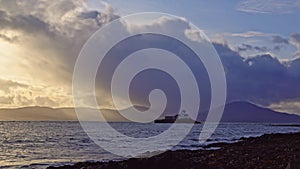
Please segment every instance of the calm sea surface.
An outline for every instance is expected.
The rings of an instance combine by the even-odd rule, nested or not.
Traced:
[[[0,168],[44,168],[50,165],[60,165],[83,161],[96,161],[118,159],[120,158],[105,151],[95,144],[85,133],[78,122],[0,122]],[[198,139],[202,124],[197,124],[186,138],[186,139],[172,149],[200,149],[205,145],[217,142],[233,142],[237,141],[242,137],[258,136],[269,133],[283,133],[300,132],[300,127],[276,126],[272,126],[268,124],[238,123],[226,123],[218,125],[219,126],[211,138],[204,144],[200,144]],[[112,123],[112,126],[122,133],[132,137],[147,137],[156,135],[162,132],[168,128],[168,124],[147,124],[125,123]],[[157,145],[162,151],[168,143],[167,139],[164,146],[163,144]]]

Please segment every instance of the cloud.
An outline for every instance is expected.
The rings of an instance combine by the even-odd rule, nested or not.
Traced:
[[[280,51],[282,47],[283,46],[274,46],[273,50],[278,51]]]
[[[298,33],[293,33],[290,35],[290,39],[292,40],[290,40],[292,44],[296,46],[298,49],[299,51],[300,49],[300,34]]]
[[[294,56],[295,58],[300,57],[300,52],[297,52]]]
[[[10,96],[0,96],[0,105],[10,105],[14,104],[14,99],[13,101],[14,97]]]
[[[192,29],[187,29],[186,31],[185,29],[185,33],[184,31],[186,37],[191,40],[196,42],[200,42],[204,40],[202,39],[206,39],[206,38],[202,36],[202,35],[198,30]]]
[[[143,24],[139,23],[133,23],[129,21],[122,21],[122,26],[111,32],[120,32],[129,34],[135,34],[136,32],[145,31],[151,32],[154,30],[159,30],[162,34],[165,32],[169,34],[170,32],[192,43],[197,43],[202,42],[204,37],[200,36],[199,32],[194,30],[186,19],[182,18],[176,18],[164,16],[162,17],[158,17],[149,21],[143,21]],[[158,87],[162,89],[167,92],[168,99],[172,104],[169,105],[167,109],[170,112],[178,112],[173,110],[178,107],[178,91],[174,82],[169,76],[165,75],[161,75],[160,73],[156,72],[151,73],[147,71],[143,73],[144,76],[140,75],[132,82],[134,90],[131,91],[132,101],[135,105],[142,105],[149,106],[148,96],[147,95],[153,88],[153,86]],[[105,95],[109,95],[110,90],[109,86],[110,78],[114,69],[114,66],[118,65],[117,63],[121,57],[124,57],[120,54],[127,53],[131,50],[144,45],[143,43],[134,41],[129,43],[118,46],[118,50],[122,50],[122,52],[115,53],[108,56],[111,60],[110,64],[103,64],[100,70],[106,70],[100,75],[97,76],[102,78],[97,78],[96,86],[102,89],[101,93],[109,93]],[[171,44],[166,41],[163,36],[155,37],[157,36],[151,36],[143,35],[139,40],[143,41],[147,44],[153,44],[152,39],[155,43],[160,45],[162,49],[169,49]],[[201,63],[197,64],[199,61],[192,62],[193,68],[201,70],[203,69],[203,65]],[[142,56],[146,58],[142,61],[145,61],[153,54],[149,53],[149,56],[145,54]],[[201,83],[204,89],[207,86],[208,81]],[[173,46],[176,50],[180,51],[180,45],[178,48]],[[203,103],[207,103],[207,99],[203,99]],[[207,94],[202,93],[202,95],[204,98]],[[167,83],[169,79],[173,83]],[[138,60],[135,64],[140,64]],[[103,101],[101,99],[100,105]],[[98,73],[102,72],[98,70]],[[109,101],[105,101],[106,103]]]
[[[41,86],[37,84],[28,84],[18,81],[14,81],[10,80],[0,79],[0,107],[15,107],[32,106],[36,105],[45,106],[51,106],[56,107],[63,106],[67,106],[67,107],[72,105],[72,98],[70,93],[65,93],[65,90],[63,88],[54,86]]]
[[[12,90],[18,88],[27,88],[30,86],[27,84],[18,82],[10,80],[0,79],[0,91],[3,91],[4,93],[8,93]]]
[[[228,89],[228,101],[237,100],[244,100],[249,101],[266,106],[284,101],[300,101],[300,60],[297,59],[282,63],[278,59],[267,54],[253,57],[245,58],[239,55],[239,53],[233,51],[226,46],[218,44],[214,44],[222,60],[226,70],[227,75]]]
[[[190,27],[189,23],[186,18],[175,18],[167,16],[163,16],[156,18],[152,19],[146,23],[140,24],[132,22],[127,21],[124,25],[125,26],[127,31],[132,34],[139,30],[146,30],[150,28],[153,29],[161,31],[162,33],[171,31],[176,32],[178,32],[178,30],[182,30],[179,32],[184,35],[185,31],[190,29]]]
[[[34,103],[35,102],[31,99],[23,95],[17,95],[15,96],[13,101],[15,101],[13,103],[17,105],[33,105]]]
[[[51,29],[50,30],[50,25],[47,23],[42,21],[41,19],[31,15],[18,15],[12,16],[12,14],[9,14],[5,11],[1,11],[2,14],[0,19],[1,23],[0,28],[3,30],[16,30],[24,32],[31,34],[36,33],[43,33],[53,36],[53,33]]]
[[[273,48],[274,51],[281,51],[281,50],[284,46],[282,45],[290,45],[289,39],[282,37],[278,35],[275,35],[271,37],[271,42],[275,44],[277,44],[279,45],[275,45]]]
[[[243,52],[250,51],[254,50],[260,52],[267,52],[271,50],[266,47],[254,46],[253,46],[249,44],[243,44],[237,47],[238,51],[239,52]]]
[[[44,67],[40,70],[45,70],[55,72],[60,71],[60,73],[52,73],[62,80],[67,80],[70,82],[71,75],[76,58],[81,48],[87,39],[98,29],[105,24],[119,17],[113,13],[113,9],[109,4],[105,4],[105,8],[103,12],[91,10],[87,7],[84,0],[75,0],[70,2],[66,0],[51,1],[41,0],[37,2],[31,2],[37,5],[32,6],[30,1],[20,2],[16,0],[6,1],[0,0],[0,35],[1,39],[11,42],[16,45],[20,45],[24,50],[29,49],[26,52],[30,53],[31,57],[25,56],[19,56],[19,58],[26,57],[26,60],[30,60],[30,65],[26,65],[27,71],[30,71],[30,67]],[[48,58],[40,56],[41,54],[50,56]],[[9,34],[14,34],[19,35],[10,37]],[[69,64],[60,64],[62,63],[71,63]],[[18,42],[14,40],[18,39]],[[33,74],[35,70],[31,72]],[[56,78],[52,76],[51,78]]]
[[[268,107],[270,108],[280,112],[286,112],[294,114],[296,114],[300,115],[300,111],[299,113],[300,107],[300,102],[296,102],[292,101],[288,102],[289,101],[285,102],[281,102],[276,104],[272,104]]]
[[[0,43],[0,47],[7,49],[0,52],[3,65],[0,74],[1,77],[9,82],[9,79],[21,79],[30,85],[27,89],[23,89],[27,94],[25,95],[18,91],[19,93],[12,92],[11,89],[15,89],[12,84],[0,86],[4,91],[14,98],[14,102],[9,106],[26,106],[30,104],[51,103],[51,105],[72,106],[71,92],[73,67],[80,50],[88,38],[97,30],[104,25],[120,17],[114,14],[113,8],[107,3],[103,3],[104,7],[103,11],[91,10],[87,5],[85,0],[76,0],[72,1],[64,0],[51,1],[43,0],[36,1],[30,0],[23,2],[16,0],[7,1],[0,0],[0,42],[9,42],[9,45],[4,46]],[[43,86],[46,90],[42,93],[39,86]],[[26,103],[26,98],[32,100]],[[31,92],[33,96],[26,95]],[[55,101],[55,104],[49,100]]]
[[[226,33],[226,35],[231,37],[232,38],[239,38],[239,40],[249,41],[247,42],[251,44],[241,44],[237,45],[233,48],[240,52],[253,51],[260,52],[258,53],[274,52],[276,53],[284,49],[283,52],[290,52],[290,50],[288,51],[285,49],[292,49],[291,47],[295,46],[299,49],[299,45],[300,47],[298,40],[296,40],[300,37],[297,37],[298,33],[293,33],[287,38],[286,38],[281,35],[276,34],[272,33],[268,33],[253,31],[246,31],[248,32],[238,33]],[[254,44],[258,43],[263,42],[265,41],[268,40],[273,43],[270,43],[264,46],[258,46]],[[244,52],[243,54],[242,52],[243,56],[245,56]]]
[[[12,43],[16,42],[18,39],[18,37],[14,36],[11,37],[6,35],[7,34],[1,33],[0,34],[0,39],[4,40],[5,41]]]
[[[237,37],[242,37],[247,38],[254,37],[262,36],[266,36],[270,35],[262,32],[252,31],[247,31],[249,32],[239,33],[233,33],[232,36]]]
[[[36,104],[39,105],[44,106],[57,107],[61,104],[59,103],[58,103],[47,97],[43,97],[39,96],[35,98]]]
[[[282,44],[289,44],[289,40],[277,35],[276,36],[272,36],[271,42],[272,41],[273,43]]]
[[[10,55],[15,58],[13,64],[4,65],[9,70],[13,67],[19,69],[22,75],[27,73],[31,75],[33,80],[38,80],[31,83],[23,83],[22,81],[0,80],[0,90],[7,95],[0,97],[0,104],[6,106],[25,106],[32,105],[59,106],[72,105],[71,89],[71,82],[73,67],[78,54],[85,41],[100,27],[119,17],[115,15],[110,5],[106,4],[105,11],[100,11],[90,10],[86,5],[84,0],[76,0],[72,1],[62,0],[51,1],[45,0],[38,1],[37,4],[35,0],[23,2],[14,0],[5,1],[0,1],[0,28],[1,40],[8,41],[18,47],[23,44],[21,52],[24,55]],[[249,101],[263,105],[270,105],[282,102],[300,101],[300,64],[299,60],[291,60],[283,63],[270,55],[261,55],[254,57],[243,58],[239,53],[232,50],[224,44],[215,44],[214,44],[220,56],[225,68],[228,85],[228,101],[241,100]],[[147,26],[153,26],[160,30],[182,32],[182,35],[191,40],[197,40],[200,38],[197,33],[193,32],[185,19],[173,20],[169,18],[161,18],[155,22],[144,25],[133,25],[126,23],[119,31],[133,32],[138,29],[143,29]],[[247,38],[261,36],[275,36],[264,32],[248,31],[250,32],[232,34],[232,36]],[[142,86],[153,86],[165,83],[165,80],[173,80],[167,77],[163,76],[156,81],[146,80]],[[204,76],[203,79],[207,79],[205,69],[191,59],[192,69],[196,69],[199,74]],[[239,51],[248,50],[266,51],[267,48],[243,44]],[[100,93],[98,97],[101,102],[105,104],[111,104],[111,100],[106,100],[106,90],[99,88]],[[291,34],[290,44],[300,47],[299,34]],[[177,86],[167,84],[163,87],[168,90],[172,97],[178,95],[172,91]],[[286,42],[278,37],[272,37],[273,43],[285,44]],[[155,77],[156,73],[148,75],[148,77]],[[138,99],[145,95],[140,95],[135,98]],[[138,90],[145,93],[144,88]],[[205,93],[204,96],[209,96],[210,93]],[[17,37],[17,41],[10,37]],[[8,71],[1,74],[0,75],[5,75]],[[210,84],[204,84],[205,88]],[[203,101],[208,103],[209,99]],[[166,49],[169,44],[165,44]]]
[[[273,14],[276,13],[276,14],[289,13],[293,12],[300,7],[300,3],[299,0],[263,0],[265,1],[257,0],[242,0],[237,6],[237,10],[239,11],[251,13]]]
[[[229,44],[225,37],[225,35],[228,33],[224,34],[216,34],[211,37],[210,36],[211,41],[219,44],[228,45]],[[230,35],[231,37],[231,34]]]
[[[228,96],[227,101],[230,102],[238,100],[248,101],[265,106],[282,102],[295,101],[295,102],[300,101],[300,67],[299,60],[291,60],[283,62],[269,54],[265,54],[249,57],[242,57],[239,52],[234,51],[225,44],[214,43],[215,48],[217,50],[225,68],[228,87]],[[143,101],[147,102],[147,97],[145,96],[151,86],[159,86],[163,89],[165,89],[170,96],[171,100],[170,102],[177,103],[176,97],[177,99],[176,87],[165,82],[167,80],[173,81],[169,77],[161,75],[158,79],[156,72],[151,73],[147,72],[145,76],[149,79],[144,79],[138,76],[132,84],[139,89],[137,89],[137,93],[133,100]],[[170,30],[176,32],[183,32],[181,36],[187,36],[184,33],[186,29],[191,29],[185,20],[174,20],[165,18],[161,18],[154,23],[147,23],[144,25],[126,25],[127,32],[133,32],[138,29],[143,29],[146,27],[152,26],[160,30]],[[203,75],[201,83],[204,87],[200,90],[205,98],[200,100],[204,102],[208,102],[210,93],[205,90],[203,90],[210,86],[204,83],[207,78],[207,73],[201,64],[192,64],[191,70],[196,70],[199,75]],[[266,47],[256,46],[244,44],[240,46],[240,50],[253,50],[266,53],[271,50]],[[260,32],[248,32],[245,34],[237,34],[236,36],[250,37],[257,36],[270,36],[272,35]],[[140,44],[131,43],[130,46],[122,46],[123,48],[128,49],[133,46],[137,46]],[[191,63],[197,63],[197,60],[190,60]],[[162,45],[167,49],[169,44]]]

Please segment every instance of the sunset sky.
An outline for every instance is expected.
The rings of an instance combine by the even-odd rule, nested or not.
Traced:
[[[93,33],[104,25],[122,16],[139,12],[155,11],[173,14],[185,18],[203,30],[216,46],[217,51],[224,62],[224,67],[228,70],[228,101],[244,100],[275,109],[297,114],[300,109],[300,26],[299,22],[300,10],[300,0],[267,0],[263,1],[255,0],[211,1],[201,0],[182,1],[160,0],[156,1],[136,0],[110,0],[106,1],[94,0],[57,0],[53,1],[45,0],[0,0],[0,108],[15,107],[38,106],[61,107],[72,107],[72,75],[75,62],[80,50],[86,41]],[[99,97],[105,103],[102,107],[110,107],[110,101],[105,99],[105,95]]]

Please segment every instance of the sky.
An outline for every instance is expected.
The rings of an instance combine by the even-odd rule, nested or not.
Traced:
[[[25,1],[17,0],[0,0],[0,108],[11,107],[40,106],[59,107],[72,107],[72,75],[75,62],[81,48],[89,37],[100,28],[119,17],[140,12],[162,12],[182,17],[195,25],[205,32],[209,39],[214,43],[226,70],[228,85],[228,101],[245,100],[281,111],[296,113],[300,110],[300,25],[299,23],[300,5],[300,0],[267,0],[263,1],[255,0],[210,1],[200,0],[182,1],[160,0],[156,1],[144,0],[109,0],[105,1],[99,0],[76,0],[72,1],[64,0],[49,1],[45,0],[29,0]],[[111,107],[111,100],[107,99],[105,92],[99,87],[99,98],[102,102],[102,107]]]

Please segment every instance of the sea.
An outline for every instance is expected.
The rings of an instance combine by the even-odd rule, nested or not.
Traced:
[[[92,141],[84,131],[78,122],[0,122],[0,168],[14,168],[33,169],[45,168],[49,166],[57,166],[73,164],[77,162],[96,161],[123,160],[122,158],[106,151]],[[172,150],[185,149],[194,150],[199,149],[208,150],[219,147],[209,147],[210,144],[222,142],[232,143],[238,141],[244,137],[257,137],[264,134],[279,133],[291,133],[300,132],[300,127],[286,126],[282,126],[271,124],[243,123],[221,123],[210,138],[204,143],[200,143],[198,138],[203,124],[195,124],[191,131],[183,141],[173,147]],[[168,128],[170,124],[160,124],[150,123],[146,124],[130,123],[111,123],[111,125],[123,134],[133,137],[147,137],[156,135],[161,133]],[[162,148],[168,144],[168,139],[162,144],[156,145],[162,147],[161,151],[166,151]],[[107,142],[112,141],[108,139]]]

